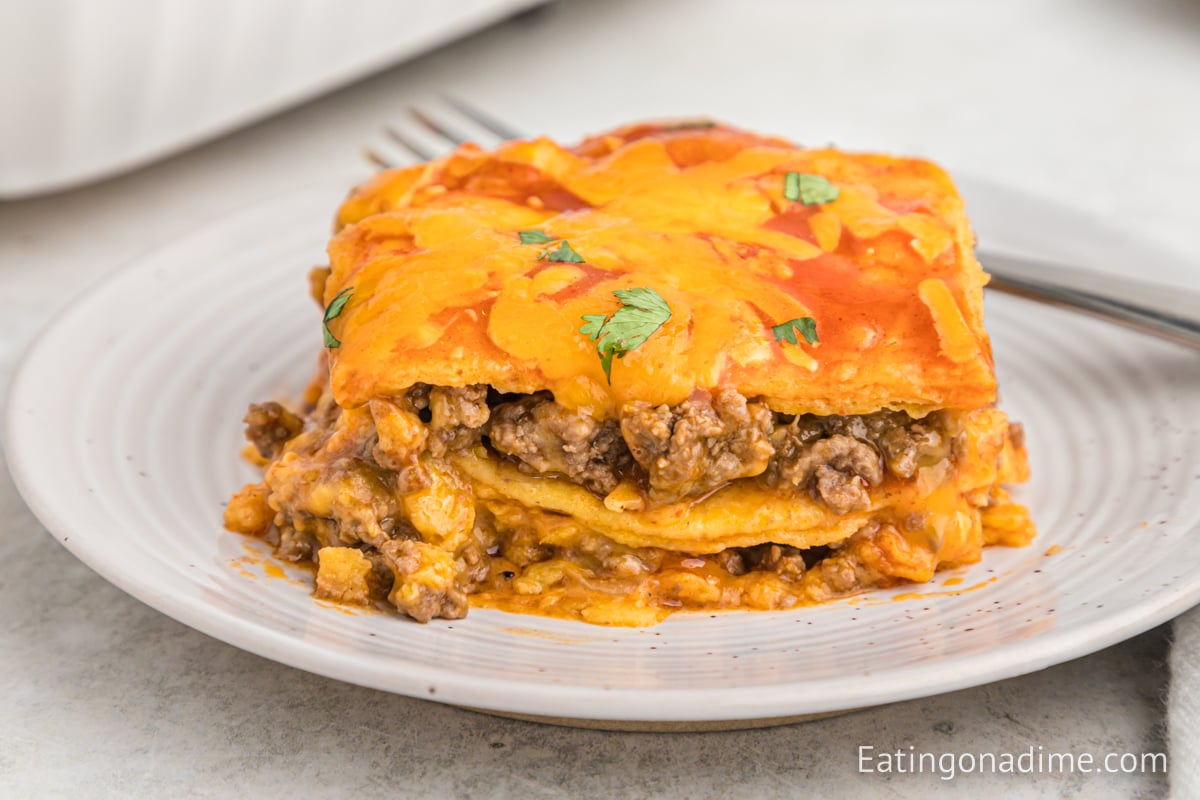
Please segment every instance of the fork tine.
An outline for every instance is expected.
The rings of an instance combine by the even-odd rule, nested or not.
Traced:
[[[475,108],[452,96],[443,95],[442,99],[461,114],[502,139],[507,140],[523,138],[522,134],[487,114]]]
[[[385,134],[397,144],[420,161],[431,161],[436,158],[438,154],[417,143],[413,140],[405,136],[392,126],[386,126],[384,129]]]
[[[427,130],[450,141],[456,146],[464,144],[468,141],[467,137],[442,124],[417,107],[411,105],[408,109],[411,116]]]
[[[382,169],[394,169],[396,165],[379,154],[374,148],[366,147],[363,153],[365,159],[369,162]]]

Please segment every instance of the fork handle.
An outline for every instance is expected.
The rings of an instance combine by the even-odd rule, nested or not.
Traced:
[[[1077,311],[1145,333],[1200,350],[1200,293],[1182,288],[1156,286],[1096,272],[1079,270],[1036,262],[1013,256],[981,252],[978,257],[992,277],[988,285],[990,289]]]

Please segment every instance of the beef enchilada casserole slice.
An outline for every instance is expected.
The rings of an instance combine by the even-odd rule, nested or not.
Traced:
[[[1028,478],[1021,428],[997,408],[992,353],[981,317],[984,282],[962,201],[946,173],[928,161],[815,149],[704,122],[630,125],[565,148],[547,139],[507,142],[490,152],[470,144],[430,163],[381,173],[355,190],[339,209],[327,267],[311,273],[325,344],[316,376],[298,407],[258,403],[246,414],[247,432],[264,478],[235,494],[224,515],[229,529],[267,538],[280,558],[316,564],[315,595],[343,603],[386,604],[419,621],[463,617],[471,605],[623,625],[653,624],[675,610],[781,609],[899,583],[929,581],[938,569],[978,562],[985,544],[1025,545],[1035,533],[1028,515],[1004,487]]]

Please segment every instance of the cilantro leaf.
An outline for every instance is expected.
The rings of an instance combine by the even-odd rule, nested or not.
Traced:
[[[663,316],[664,323],[669,318],[670,310],[665,300],[652,289],[646,287],[623,290],[614,290],[613,294],[626,306]]]
[[[611,372],[614,353],[616,353],[615,345],[613,346],[606,342],[602,341],[597,347],[600,358],[602,368],[610,385],[611,385]],[[621,352],[618,357],[623,356]]]
[[[570,263],[585,263],[584,258],[572,248],[566,240],[562,240],[557,250],[543,249],[539,255],[538,260],[547,260],[551,262]]]
[[[327,322],[336,318],[341,314],[343,309],[353,292],[353,287],[347,287],[338,293],[332,300],[326,309],[322,320]]]
[[[537,260],[564,263],[585,263],[584,258],[570,246],[569,242],[551,236],[539,229],[532,229],[517,232],[522,244],[547,244],[551,245],[555,242],[560,242],[557,251],[550,245],[538,251]]]
[[[808,344],[816,344],[819,340],[817,333],[815,320],[811,317],[800,317],[771,327],[776,340],[781,343],[800,344],[796,332],[800,333]]]
[[[322,327],[325,348],[335,348],[340,347],[341,342],[332,334],[327,323],[340,315],[353,293],[353,287],[347,287],[339,292],[332,300],[324,311]]]
[[[834,201],[840,195],[840,190],[825,178],[821,176],[804,173],[790,172],[785,174],[784,185],[784,197],[791,201],[798,201],[805,205],[818,205]]]
[[[555,239],[539,229],[532,229],[518,232],[519,239],[522,244],[542,244],[555,241]]]
[[[784,198],[793,202],[799,200],[800,196],[800,174],[796,172],[790,171],[786,173],[784,181]]]
[[[603,326],[607,319],[606,315],[600,314],[584,315],[582,317],[587,324],[580,328],[580,332],[588,336],[590,341],[594,341],[602,335]]]
[[[614,356],[618,359],[641,345],[670,319],[671,311],[665,300],[654,290],[648,286],[623,290],[616,290],[612,293],[621,301],[622,307],[610,315],[590,314],[582,317],[586,324],[578,330],[597,343],[597,351],[606,377],[611,385],[611,369]]]

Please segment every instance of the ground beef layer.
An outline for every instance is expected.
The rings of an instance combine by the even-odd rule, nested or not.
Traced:
[[[547,393],[511,396],[486,386],[442,387],[419,384],[397,398],[376,399],[363,409],[341,410],[321,385],[314,386],[301,414],[270,402],[250,407],[246,434],[264,468],[264,480],[235,494],[225,514],[227,528],[267,538],[282,559],[317,564],[316,595],[343,603],[388,604],[417,621],[464,616],[469,603],[615,624],[651,624],[676,609],[784,608],[905,581],[928,581],[939,567],[975,561],[985,543],[1022,544],[1032,536],[1032,524],[998,484],[1025,478],[1020,428],[992,409],[986,426],[968,422],[970,412],[939,411],[918,420],[898,410],[851,416],[784,415],[733,391],[697,392],[675,407],[628,403],[613,420],[562,407]],[[695,553],[619,543],[572,517],[481,491],[452,462],[453,455],[467,452],[511,465],[533,480],[567,481],[602,499],[606,507],[630,514],[693,506],[730,486],[757,486],[763,493],[819,506],[854,523],[828,545],[800,548],[776,541]],[[878,498],[921,497],[917,505]],[[960,477],[979,472],[964,493]]]

